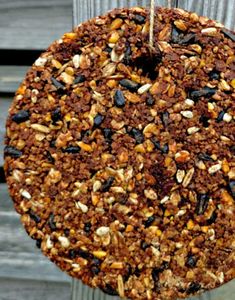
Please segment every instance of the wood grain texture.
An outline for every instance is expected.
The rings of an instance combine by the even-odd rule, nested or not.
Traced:
[[[33,0],[12,0],[10,1],[0,0],[0,35],[1,39],[0,48],[5,49],[46,49],[54,40],[59,38],[64,32],[72,30],[72,0],[43,0],[39,1]]]
[[[27,66],[0,66],[0,93],[14,93],[24,78],[27,71],[29,67]]]

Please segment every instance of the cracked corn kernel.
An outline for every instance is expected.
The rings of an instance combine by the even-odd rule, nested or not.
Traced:
[[[189,230],[193,230],[195,225],[193,221],[191,220],[190,219],[187,223],[187,229]]]
[[[76,143],[78,144],[77,145],[83,150],[87,152],[92,152],[93,150],[91,146],[81,141]]]
[[[107,253],[108,252],[103,251],[99,250],[101,251],[93,251],[93,255],[98,258],[101,259],[105,257],[106,257]]]
[[[112,32],[111,36],[110,36],[108,41],[110,42],[108,43],[113,43],[113,44],[117,43],[118,39],[119,41],[120,36],[118,32],[117,31],[113,31],[115,32]]]
[[[110,26],[110,30],[115,30],[120,28],[123,23],[123,20],[119,18],[116,19],[112,22]]]

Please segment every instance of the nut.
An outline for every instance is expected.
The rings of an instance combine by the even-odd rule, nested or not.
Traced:
[[[211,36],[215,36],[217,32],[217,29],[213,27],[209,28],[205,28],[201,30],[201,33],[204,35]]]
[[[157,195],[156,192],[151,189],[147,190],[144,190],[144,194],[146,198],[153,200],[156,200],[157,199]]]
[[[39,124],[31,124],[31,128],[33,128],[33,129],[43,133],[50,133],[50,128],[47,127],[43,125]]]

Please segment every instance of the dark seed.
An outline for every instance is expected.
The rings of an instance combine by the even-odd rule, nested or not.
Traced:
[[[17,122],[15,123],[19,124],[28,120],[29,120],[30,115],[29,111],[23,110],[20,111],[14,115],[12,117],[12,121]]]
[[[235,145],[230,147],[230,151],[235,154]]]
[[[92,259],[92,262],[91,263],[96,266],[100,266],[102,262],[100,259],[96,258]]]
[[[125,274],[123,277],[124,282],[128,281],[129,277],[131,276],[133,272],[132,271],[131,265],[128,263],[126,263],[126,267]]]
[[[195,43],[196,39],[196,34],[192,33],[185,35],[183,38],[178,40],[178,44],[181,45],[186,45]]]
[[[121,90],[117,90],[115,93],[114,98],[114,102],[115,106],[119,107],[120,108],[125,106],[126,101],[122,91]]]
[[[70,230],[66,228],[65,230],[64,228],[64,233],[67,238],[70,234]]]
[[[164,126],[165,127],[167,127],[169,124],[169,113],[166,111],[161,114],[161,119]]]
[[[21,153],[23,152],[19,150],[14,147],[10,146],[6,146],[4,149],[4,156],[9,156],[13,158],[17,158],[21,157],[23,153]]]
[[[36,222],[34,223],[40,223],[41,222],[41,218],[35,214],[32,210],[29,210],[29,215],[32,220]]]
[[[193,282],[191,283],[190,284],[187,290],[187,294],[190,294],[195,293],[201,289],[201,285],[199,283]]]
[[[186,266],[190,267],[191,268],[195,267],[197,262],[196,258],[195,257],[190,255],[190,257],[189,255],[186,262]]]
[[[86,223],[85,222],[84,230],[86,233],[90,233],[91,229],[91,225],[92,226],[90,222]]]
[[[39,240],[36,240],[36,247],[40,249],[41,247],[42,240],[41,239],[37,239]]]
[[[80,152],[81,148],[78,146],[71,146],[69,147],[68,147],[62,150],[64,153],[68,153],[75,154]]]
[[[52,156],[50,152],[48,151],[46,151],[46,156],[48,160],[50,163],[54,164],[55,160]]]
[[[96,266],[92,266],[91,268],[91,272],[95,275],[98,275],[100,271],[100,268]]]
[[[104,116],[103,116],[99,114],[98,113],[94,119],[94,126],[98,127],[99,126],[101,125],[104,119]]]
[[[155,139],[151,139],[152,143],[154,144],[155,148],[165,154],[167,154],[169,152],[169,148],[168,144],[166,144],[162,147],[161,148],[160,142],[159,142]]]
[[[103,50],[106,52],[111,53],[113,49],[111,47],[107,47]]]
[[[49,144],[51,148],[55,148],[56,146],[56,140],[52,140],[52,142],[51,140]]]
[[[85,259],[92,259],[93,258],[93,254],[90,253],[81,249],[77,249],[79,250],[76,250],[77,256],[79,256]]]
[[[75,250],[69,250],[69,254],[68,252],[69,258],[74,259],[75,259],[77,255]]]
[[[180,33],[178,29],[173,25],[172,28],[171,39],[172,43],[173,43],[177,44],[179,41],[180,37]]]
[[[135,82],[128,79],[123,79],[119,82],[122,87],[124,87],[133,92],[136,92],[138,90],[139,86],[139,84]]]
[[[105,293],[109,295],[116,296],[118,296],[119,295],[117,291],[109,284],[108,285],[107,283],[105,287],[101,287],[101,290]]]
[[[56,90],[64,90],[65,88],[66,87],[53,77],[51,77],[52,84],[58,89]]]
[[[200,153],[198,156],[199,159],[205,161],[213,161],[213,160],[210,155],[209,155],[205,153]]]
[[[214,95],[217,91],[215,88],[204,87],[204,88],[200,89],[202,90],[197,90],[191,91],[189,95],[190,99],[194,100],[195,101],[199,100],[199,98],[204,97],[209,97]]]
[[[136,144],[140,144],[144,142],[144,137],[142,133],[139,129],[133,128],[129,131],[129,134],[135,139],[136,143]]]
[[[154,216],[150,216],[144,223],[144,224],[146,228],[151,226],[155,220],[155,216],[153,215]]]
[[[60,107],[57,107],[51,114],[51,118],[53,122],[53,125],[57,125],[55,124],[62,119],[61,111]]]
[[[111,143],[112,142],[112,138],[113,132],[110,128],[105,128],[103,131],[104,137],[107,143]]]
[[[49,217],[48,222],[50,229],[54,231],[55,230],[57,229],[56,224],[54,220],[54,214],[51,213]]]
[[[124,63],[128,65],[131,63],[131,51],[132,53],[131,48],[129,43],[127,43],[126,48],[124,55]]]
[[[163,270],[160,268],[154,268],[152,271],[152,277],[155,283],[156,282],[159,280],[159,276],[160,274]]]
[[[203,215],[206,210],[208,206],[208,204],[210,197],[206,194],[199,194],[197,199],[196,212],[197,215]]]
[[[211,119],[206,116],[202,115],[199,119],[199,122],[202,123],[203,127],[207,128],[208,127],[210,126],[209,120]]]
[[[91,131],[89,130],[82,130],[81,133],[81,140],[83,140],[85,138],[89,137],[91,133]]]
[[[85,76],[80,74],[80,75],[77,76],[74,81],[74,84],[77,84],[85,82],[86,79]]]
[[[235,181],[230,181],[229,184],[229,188],[231,192],[233,197],[235,197]]]
[[[169,152],[169,148],[168,144],[165,144],[162,148],[162,152],[165,154],[167,154]]]
[[[115,179],[114,177],[110,177],[103,183],[102,188],[102,192],[106,192],[109,191],[109,190],[111,187]]]
[[[219,80],[220,78],[220,73],[214,70],[209,73],[209,78],[212,80]]]
[[[223,34],[228,38],[232,40],[234,43],[235,41],[235,35],[230,31],[226,29],[222,29]]]
[[[148,245],[145,241],[141,241],[141,249],[145,251],[146,249],[150,247],[150,245]]]
[[[222,120],[223,122],[223,118],[225,114],[225,111],[221,111],[218,116],[216,120],[217,123],[221,122]]]
[[[134,20],[137,24],[141,24],[145,23],[146,18],[144,16],[137,14],[133,16],[135,17],[133,18]]]
[[[211,224],[215,223],[216,219],[217,219],[217,215],[216,211],[213,211],[213,212],[210,218],[206,221],[206,225],[213,225]]]
[[[153,106],[155,102],[154,98],[149,94],[147,99],[146,102],[147,106]]]

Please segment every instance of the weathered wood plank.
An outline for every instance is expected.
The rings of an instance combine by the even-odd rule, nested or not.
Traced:
[[[0,93],[14,93],[23,79],[29,67],[30,66],[0,66]]]
[[[65,32],[71,30],[72,24],[72,0],[43,0],[39,1],[23,0],[14,0],[10,1],[0,0],[0,35],[1,39],[0,48],[3,49],[44,49],[48,47],[53,40],[57,39]]]
[[[1,207],[0,211],[2,212],[6,212],[13,211],[13,203],[9,195],[7,184],[3,183],[1,183],[0,186],[0,207]]]
[[[68,283],[48,282],[44,280],[43,281],[25,280],[20,279],[10,280],[7,278],[0,280],[0,300],[23,300],[27,299],[32,300],[56,300],[60,299],[62,300],[70,298],[70,284]]]

